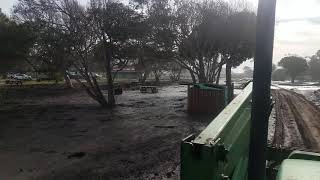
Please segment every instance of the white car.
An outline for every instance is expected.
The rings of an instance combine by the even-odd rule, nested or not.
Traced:
[[[13,74],[13,79],[20,80],[32,80],[32,77],[28,75],[24,74],[15,74],[14,76]]]

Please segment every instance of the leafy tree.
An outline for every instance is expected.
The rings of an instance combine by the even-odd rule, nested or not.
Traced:
[[[68,17],[72,15],[71,11],[75,8],[76,3],[73,1],[64,1],[60,0],[58,1],[46,0],[42,1],[34,0],[19,0],[18,4],[14,8],[14,16],[17,21],[25,23],[29,25],[35,37],[31,51],[27,59],[28,63],[31,64],[35,71],[42,73],[46,72],[50,74],[59,74],[64,76],[66,84],[70,87],[73,86],[67,73],[72,64],[71,57],[71,51],[70,51],[72,40],[70,24]]]
[[[236,66],[245,60],[252,57],[254,44],[255,18],[255,14],[245,11],[232,9],[230,4],[221,1],[217,2],[212,1],[198,2],[186,0],[179,0],[172,4],[167,0],[161,0],[159,1],[135,1],[141,12],[145,12],[152,30],[145,39],[142,44],[146,47],[145,44],[151,44],[155,46],[150,46],[140,51],[144,55],[138,61],[140,69],[142,67],[148,71],[154,66],[157,70],[161,67],[165,67],[165,64],[171,61],[175,61],[190,72],[193,82],[212,82],[219,77],[222,67],[228,61],[232,66]],[[151,48],[155,52],[159,52],[164,58],[152,58],[145,56],[147,54],[153,54],[145,52]],[[238,23],[239,19],[242,22]]]
[[[178,4],[176,15],[177,22],[178,36],[177,45],[179,53],[176,60],[186,69],[190,72],[193,82],[199,81],[200,82],[213,82],[214,80],[218,63],[219,54],[218,50],[219,46],[219,40],[222,34],[222,25],[226,16],[227,11],[227,7],[226,3],[221,3],[221,7],[214,3],[208,4],[203,4],[188,1]]]
[[[10,19],[4,14],[0,12],[0,61],[1,65],[0,67],[0,71],[4,72],[10,70],[14,67],[18,65],[26,65],[25,61],[27,57],[34,39],[29,27],[27,24],[17,24],[14,20]]]
[[[147,38],[152,41],[147,42],[154,52],[153,55],[148,57],[151,61],[151,68],[155,77],[155,82],[159,83],[161,77],[164,73],[164,71],[167,71],[170,64],[173,65],[172,60],[174,56],[174,47],[176,38],[175,29],[176,25],[175,22],[175,18],[173,13],[172,6],[169,0],[156,0],[151,1],[151,5],[148,9],[147,20],[146,20],[150,27],[150,30],[148,34]]]
[[[272,72],[274,72],[277,68],[276,64],[272,63]]]
[[[249,59],[253,58],[255,45],[255,39],[256,15],[252,12],[246,10],[246,9],[239,12],[232,13],[228,22],[228,25],[226,29],[227,33],[226,32],[224,38],[224,42],[222,45],[222,58],[226,65],[226,84],[229,89],[233,88],[232,87],[231,78],[232,80],[231,73],[231,68],[239,66],[243,62]],[[232,91],[228,91],[228,99],[232,100],[233,96]]]
[[[275,81],[285,81],[287,79],[287,75],[286,70],[282,68],[279,68],[275,70],[272,72],[272,80]]]
[[[316,54],[312,56],[309,62],[310,73],[313,80],[315,80],[320,81],[320,49]]]
[[[137,47],[138,51],[137,52],[138,57],[136,63],[137,70],[141,71],[141,83],[145,83],[144,82],[150,73],[153,73],[156,83],[158,83],[161,76],[167,68],[172,61],[174,55],[175,46],[174,48],[176,38],[175,29],[175,18],[173,12],[172,6],[168,0],[153,0],[149,1],[133,1],[132,4],[138,6],[139,11],[141,11],[145,18],[145,26],[142,28],[146,28],[145,35],[137,39],[139,43]]]
[[[194,82],[196,81],[196,75],[199,82],[212,82],[216,79],[216,83],[219,83],[220,72],[221,72],[223,65],[227,64],[226,71],[231,84],[231,67],[236,67],[244,61],[248,59],[252,58],[255,41],[254,35],[255,33],[255,14],[246,10],[233,10],[230,4],[220,1],[218,2],[208,1],[201,4],[201,3],[188,2],[179,4],[177,11],[178,42],[179,56],[177,59],[180,64],[190,72]]]
[[[253,76],[253,69],[251,67],[247,66],[243,67],[243,72],[245,77],[249,77],[252,78]]]
[[[281,66],[286,69],[287,73],[291,78],[291,82],[294,83],[296,77],[300,74],[304,72],[308,69],[308,65],[306,59],[305,59],[301,57],[293,56],[289,56],[281,59],[278,65]]]
[[[81,79],[76,79],[84,88],[90,97],[91,97],[104,107],[108,104],[90,68],[92,56],[92,53],[97,44],[97,40],[93,32],[91,20],[86,10],[82,7],[74,0],[19,0],[18,4],[15,7],[15,16],[19,21],[31,24],[32,29],[37,35],[36,41],[32,49],[31,56],[35,61],[33,62],[39,67],[50,67],[51,71],[55,71],[63,73],[68,78],[69,69],[74,68],[82,77],[86,82],[79,81]]]
[[[141,29],[143,21],[143,17],[138,13],[127,6],[121,3],[109,1],[101,0],[91,0],[90,5],[89,12],[92,18],[93,25],[94,31],[98,39],[102,46],[103,58],[104,63],[106,71],[106,75],[108,83],[108,106],[112,107],[115,105],[115,101],[113,89],[113,78],[112,76],[113,62],[117,61],[123,64],[121,62],[126,60],[127,58],[125,54],[119,53],[121,49],[126,49],[126,47],[134,46],[137,41],[134,40],[139,36],[143,34],[144,29]]]
[[[113,89],[113,82],[115,77],[112,72],[113,69],[121,69],[125,67],[130,59],[133,59],[135,47],[137,41],[135,40],[145,29],[141,30],[142,16],[136,11],[121,3],[101,0],[91,0],[88,8],[81,7],[77,0],[19,0],[18,4],[15,8],[15,13],[18,20],[22,22],[26,22],[32,25],[34,31],[37,35],[37,40],[33,47],[32,54],[38,66],[44,63],[55,66],[56,70],[67,75],[70,69],[76,69],[81,76],[86,82],[80,81],[80,79],[76,79],[86,90],[89,96],[103,106],[112,107],[115,105],[115,101]],[[97,64],[104,65],[108,83],[108,99],[105,98],[92,71]]]

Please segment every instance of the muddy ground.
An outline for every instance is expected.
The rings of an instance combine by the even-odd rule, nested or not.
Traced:
[[[125,90],[123,94],[116,97],[117,107],[111,110],[100,108],[98,104],[89,98],[85,92],[79,89],[66,89],[60,86],[38,86],[12,87],[2,91],[0,98],[0,179],[19,180],[42,179],[62,180],[100,179],[107,180],[134,179],[179,180],[180,148],[181,139],[192,133],[197,134],[207,126],[212,118],[208,116],[198,117],[188,115],[186,111],[187,90],[186,86],[173,85],[161,87],[158,94],[142,94],[138,91]],[[290,87],[278,87],[273,92],[276,104],[270,117],[269,130],[269,143],[278,147],[293,149],[311,149],[315,151],[319,150],[320,138],[320,110],[316,106],[320,99],[319,87],[307,89]]]
[[[280,87],[273,90],[272,94],[275,101],[275,107],[273,113],[270,119],[274,119],[272,117],[275,117],[274,121],[270,123],[271,125],[269,129],[269,142],[274,146],[283,148],[288,149],[293,149],[308,150],[318,152],[320,152],[320,110],[317,104],[320,100],[314,99],[318,91],[317,89],[303,88],[291,88],[290,90],[286,89]],[[273,134],[270,134],[270,129],[273,129]]]
[[[191,117],[186,112],[186,105],[187,91],[186,86],[163,86],[157,94],[142,94],[138,91],[124,91],[124,94],[117,97],[117,107],[112,110],[103,109],[88,97],[84,91],[67,89],[57,86],[10,88],[2,99],[0,106],[0,118],[1,122],[0,133],[0,179],[18,180],[41,179],[52,179],[56,180],[65,179],[71,180],[88,179],[153,179],[157,180],[164,179],[179,179],[180,147],[181,139],[192,133],[199,133],[210,121],[211,117],[207,116],[201,117]]]

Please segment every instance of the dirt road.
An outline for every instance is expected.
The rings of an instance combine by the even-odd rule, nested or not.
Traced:
[[[273,91],[273,97],[276,103],[275,106],[276,112],[275,131],[272,144],[274,146],[293,149],[306,149],[316,151],[320,151],[320,109],[315,105],[311,102],[307,100],[304,96],[289,90],[282,89],[278,89]]]

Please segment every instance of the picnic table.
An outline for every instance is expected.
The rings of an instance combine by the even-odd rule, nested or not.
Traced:
[[[140,86],[140,92],[143,93],[157,93],[158,91],[157,86]]]

